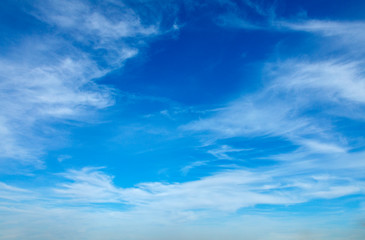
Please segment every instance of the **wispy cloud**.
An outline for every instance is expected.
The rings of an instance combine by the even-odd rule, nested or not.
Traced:
[[[179,240],[190,239],[210,239],[217,240],[228,237],[233,240],[241,239],[243,235],[247,239],[257,239],[272,240],[309,238],[314,240],[331,239],[339,240],[345,238],[351,240],[362,239],[364,233],[361,227],[355,226],[350,229],[345,229],[346,222],[358,220],[345,213],[337,213],[335,218],[342,220],[335,224],[328,220],[329,215],[320,215],[313,219],[294,217],[290,216],[284,217],[280,215],[273,216],[267,214],[260,216],[248,214],[228,220],[221,216],[218,221],[207,224],[191,224],[162,221],[156,215],[153,220],[141,214],[129,214],[112,210],[97,211],[85,208],[47,208],[40,206],[24,206],[19,209],[0,210],[5,219],[0,226],[0,236],[5,239],[42,239],[59,238],[85,238],[93,240],[104,238],[116,240],[122,236],[132,240],[144,240],[147,233],[149,239],[162,240],[174,238]]]
[[[320,198],[328,199],[355,194],[363,194],[364,190],[361,176],[364,171],[364,167],[362,158],[364,151],[352,152],[359,144],[354,144],[356,137],[352,133],[342,129],[336,123],[341,120],[350,124],[355,121],[363,121],[365,89],[365,77],[363,69],[364,60],[360,57],[362,50],[356,53],[359,46],[363,46],[361,27],[363,23],[354,23],[322,21],[308,21],[300,24],[286,25],[286,31],[304,31],[315,36],[316,40],[326,44],[319,44],[318,54],[313,57],[304,54],[297,57],[280,58],[276,60],[265,63],[261,73],[264,80],[264,87],[255,92],[244,96],[229,103],[225,107],[205,118],[200,119],[183,126],[184,129],[204,137],[211,136],[211,146],[220,142],[227,142],[231,139],[246,139],[268,138],[285,140],[281,143],[291,148],[284,150],[279,150],[274,153],[261,148],[260,158],[279,161],[274,164],[276,170],[269,171],[261,167],[256,167],[251,173],[255,176],[264,176],[264,180],[254,181],[245,185],[245,189],[254,189],[259,192],[260,187],[267,186],[267,191],[262,199],[275,199],[282,204],[289,204],[309,201]],[[284,30],[272,25],[267,30]],[[257,199],[260,203],[260,197],[249,195],[251,199]],[[326,178],[326,173],[323,168],[330,172]],[[269,201],[269,204],[275,204],[275,201]],[[248,157],[247,161],[255,161]],[[278,196],[286,198],[278,200]]]
[[[20,202],[26,200],[35,199],[35,195],[30,191],[22,188],[16,187],[0,182],[0,201],[3,202],[3,201]]]
[[[130,8],[121,3],[111,3],[106,6],[96,4],[86,1],[68,1],[64,2],[46,1],[41,2],[37,1],[26,11],[38,19],[42,24],[53,27],[54,31],[46,33],[39,33],[25,36],[18,46],[0,58],[0,97],[0,106],[2,110],[0,118],[0,138],[3,143],[0,147],[0,157],[5,160],[13,159],[22,164],[42,167],[41,157],[47,145],[47,138],[54,135],[55,130],[49,126],[56,121],[74,120],[79,121],[89,121],[91,115],[95,120],[95,114],[98,109],[106,108],[114,104],[115,89],[111,87],[100,84],[97,80],[113,70],[122,66],[127,59],[136,56],[140,47],[144,45],[147,39],[161,33],[159,29],[159,22],[142,23],[142,19]]]
[[[52,234],[65,232],[75,234],[84,237],[91,233],[90,240],[99,235],[108,236],[112,239],[120,237],[121,233],[130,235],[131,239],[142,239],[144,235],[138,235],[136,230],[142,226],[152,226],[148,231],[156,231],[158,225],[175,232],[183,227],[192,226],[191,223],[209,221],[208,233],[212,231],[211,227],[216,217],[220,227],[224,226],[231,227],[242,224],[246,219],[256,226],[264,221],[271,224],[264,224],[259,228],[272,227],[271,231],[274,235],[264,235],[262,239],[281,239],[286,236],[295,236],[304,225],[292,226],[293,232],[281,231],[282,227],[288,225],[288,220],[278,216],[273,218],[266,214],[262,216],[252,215],[248,213],[238,216],[234,213],[239,209],[262,204],[279,205],[283,204],[288,205],[307,202],[313,199],[329,199],[361,193],[365,190],[365,184],[361,181],[336,176],[326,173],[314,175],[310,173],[304,174],[301,169],[284,169],[279,167],[275,169],[240,169],[220,172],[195,180],[182,183],[169,183],[151,182],[141,183],[133,187],[123,188],[116,186],[112,177],[106,173],[106,169],[89,167],[81,169],[67,171],[58,176],[64,178],[59,186],[42,190],[43,195],[39,195],[32,201],[18,206],[14,203],[0,201],[0,212],[6,217],[1,226],[1,236],[13,239],[27,235],[31,238],[46,239]],[[0,186],[2,198],[13,199],[14,194],[29,194],[29,191],[2,183]],[[190,231],[188,235],[197,236],[196,233],[206,235],[201,229],[197,231]],[[34,221],[50,227],[46,228],[33,227]],[[261,232],[256,230],[249,233],[254,237]],[[300,222],[300,218],[293,218],[289,223]],[[155,232],[157,238],[164,237],[161,232]],[[234,217],[224,221],[227,225],[222,224],[222,220],[228,216]],[[96,204],[107,204],[102,208],[92,206]],[[112,229],[112,232],[104,233],[105,228]],[[333,232],[325,230],[322,234],[328,234]],[[285,221],[280,224],[272,224],[281,220]],[[226,235],[227,229],[223,228],[222,233]],[[120,226],[124,226],[123,231],[119,233]],[[52,220],[58,221],[61,225],[55,224]],[[243,234],[231,237],[236,239]],[[179,227],[175,229],[177,223]],[[116,205],[107,205],[111,203]]]
[[[30,159],[37,159],[41,150],[35,150],[36,148],[42,149],[41,144],[37,146],[27,143],[28,141],[33,142],[31,139],[39,138],[38,144],[42,142],[42,135],[32,131],[32,127],[40,121],[47,121],[51,119],[61,120],[70,119],[81,120],[89,110],[101,109],[109,106],[113,104],[113,90],[109,87],[96,84],[93,80],[94,78],[103,75],[97,66],[88,59],[65,57],[67,58],[53,59],[48,63],[35,63],[23,64],[13,60],[9,60],[1,59],[1,65],[0,72],[2,79],[1,84],[1,107],[3,110],[1,118],[1,138],[6,144],[1,146],[0,155],[4,158],[22,159],[23,164]],[[33,54],[40,54],[36,52]]]
[[[216,20],[217,25],[228,28],[233,28],[251,30],[263,30],[267,28],[276,17],[275,9],[276,10],[276,2],[265,4],[261,2],[246,0],[238,2],[229,0],[220,0],[216,2],[227,10],[218,16]],[[252,20],[252,14],[254,17],[255,21]]]
[[[89,203],[109,203],[113,202],[135,206],[139,210],[147,211],[168,212],[175,211],[179,212],[199,210],[212,211],[234,212],[241,208],[261,204],[292,204],[306,202],[318,198],[334,198],[364,192],[364,182],[357,181],[330,175],[323,175],[299,174],[302,170],[298,168],[292,167],[285,173],[281,170],[260,169],[252,170],[247,169],[227,170],[197,180],[180,183],[169,183],[151,182],[141,183],[131,188],[119,188],[114,185],[111,177],[100,170],[95,168],[86,168],[79,170],[71,170],[62,175],[72,182],[62,184],[59,188],[54,189],[57,196],[74,201]]]
[[[302,233],[303,225],[323,226],[319,220],[301,222],[296,218],[284,219],[284,223],[280,222],[280,211],[274,211],[274,217],[251,216],[248,211],[265,211],[265,207],[273,208],[310,205],[313,200],[324,201],[335,199],[340,201],[354,195],[363,197],[365,192],[364,172],[365,168],[363,145],[354,132],[340,127],[337,122],[364,121],[365,89],[364,61],[361,57],[364,37],[363,23],[312,20],[296,21],[279,21],[275,19],[274,6],[264,7],[248,0],[240,3],[222,0],[218,3],[225,5],[232,13],[218,17],[218,24],[225,27],[282,31],[293,33],[304,32],[315,37],[327,54],[284,58],[264,63],[262,72],[263,88],[230,102],[223,107],[194,112],[164,98],[128,95],[136,101],[150,101],[166,103],[155,115],[148,114],[144,120],[165,119],[179,123],[191,121],[179,128],[178,134],[205,141],[199,148],[199,156],[208,156],[214,160],[196,159],[181,169],[180,181],[141,180],[137,185],[124,185],[122,176],[112,176],[105,167],[89,167],[60,170],[46,186],[31,187],[25,184],[29,189],[8,181],[0,182],[0,239],[53,239],[56,233],[59,238],[116,239],[145,239],[146,232],[151,231],[151,239],[223,239],[229,232],[231,239],[251,238],[256,239],[362,239],[363,231],[358,230],[351,234],[337,229],[342,224],[333,224],[330,229]],[[51,32],[26,36],[18,46],[0,57],[0,162],[8,166],[15,162],[40,168],[44,166],[41,157],[47,148],[49,139],[62,135],[62,131],[51,126],[55,123],[62,124],[98,121],[98,111],[115,105],[115,94],[121,94],[111,86],[103,85],[101,79],[112,71],[123,66],[127,60],[138,55],[150,38],[179,29],[175,19],[168,29],[163,29],[159,9],[143,12],[152,3],[145,0],[139,10],[131,8],[135,3],[109,0],[103,2],[77,1],[33,1],[28,13],[37,19],[37,23],[48,28]],[[188,174],[191,169],[234,160],[241,154],[247,157],[233,168],[223,167],[191,178]],[[261,146],[259,156],[246,156],[243,151],[258,152],[254,147],[246,147],[247,140],[259,139],[275,139],[275,146]],[[137,124],[137,127],[124,126],[128,131],[161,136],[173,135],[157,128]],[[243,11],[233,10],[241,3],[256,14],[258,21],[248,21]],[[188,121],[186,115],[191,118],[201,114],[206,117]],[[61,154],[57,160],[62,161],[71,156]],[[270,160],[270,166],[253,161]],[[185,115],[184,120],[179,122],[178,115]],[[266,151],[269,147],[280,149],[276,151]],[[167,227],[169,232],[158,232]],[[175,224],[181,224],[176,232]],[[222,230],[213,229],[216,224]],[[194,229],[190,224],[198,223]],[[210,226],[205,229],[204,223]]]
[[[201,166],[202,166],[206,165],[208,161],[196,161],[192,163],[186,166],[185,166],[182,168],[181,169],[182,174],[187,175],[191,169]]]
[[[365,35],[362,30],[364,27],[365,23],[361,21],[341,21],[319,20],[314,20],[308,19],[310,20],[292,21],[284,21],[276,23],[280,26],[285,27],[291,29],[295,31],[303,31],[313,33],[320,34],[327,37],[340,37],[343,39],[347,39],[352,42],[359,42],[365,38]]]
[[[98,168],[85,168],[79,171],[71,170],[68,172],[63,174],[64,177],[72,181],[71,183],[63,183],[60,189],[55,189],[55,192],[66,197],[75,198],[75,200],[90,202],[120,202],[120,191],[113,185],[112,181],[112,177],[102,173]]]
[[[364,62],[357,58],[351,60],[351,52],[357,50],[358,39],[360,35],[358,26],[362,23],[349,23],[349,29],[345,29],[346,23],[338,24],[327,22],[319,22],[315,21],[292,28],[296,30],[307,30],[322,37],[328,31],[339,37],[343,37],[350,41],[352,35],[358,36],[352,40],[356,45],[347,44],[340,47],[347,52],[340,57],[324,58],[318,56],[315,60],[302,57],[285,59],[267,63],[262,73],[265,79],[265,87],[257,92],[232,102],[212,117],[193,122],[185,126],[185,129],[197,131],[211,131],[223,138],[250,136],[282,136],[296,144],[312,150],[342,152],[349,148],[346,141],[345,133],[336,132],[333,127],[332,117],[343,116],[350,119],[362,119],[360,112],[363,113],[365,92],[365,83],[363,69]],[[333,50],[334,45],[329,44],[326,51]],[[325,40],[331,43],[336,40]]]
[[[233,148],[227,145],[223,145],[218,148],[206,151],[208,152],[208,153],[213,155],[214,156],[219,159],[224,159],[231,160],[233,159],[230,155],[229,157],[229,153],[232,153],[245,151],[249,151],[251,149],[239,149]]]
[[[159,22],[150,22],[146,24],[142,24],[142,20],[135,11],[121,2],[108,1],[107,5],[101,4],[93,4],[88,1],[68,1],[62,2],[46,1],[41,4],[37,4],[33,14],[41,20],[57,27],[61,33],[74,39],[73,40],[87,48],[92,48],[95,52],[87,51],[92,56],[97,55],[99,59],[99,64],[102,65],[100,59],[106,61],[104,64],[107,69],[121,66],[125,60],[137,54],[139,46],[143,43],[144,37],[151,37],[160,33]]]

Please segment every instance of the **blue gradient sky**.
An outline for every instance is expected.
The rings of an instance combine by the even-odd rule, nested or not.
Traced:
[[[0,239],[123,239],[127,240],[166,239],[253,239],[337,239],[360,240],[365,238],[365,67],[365,2],[360,0],[342,1],[286,1],[218,0],[210,1],[140,0],[134,1],[52,0],[16,1],[4,0],[0,11]]]

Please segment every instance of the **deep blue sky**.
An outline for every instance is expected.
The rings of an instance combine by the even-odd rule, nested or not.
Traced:
[[[2,1],[0,14],[0,239],[244,239],[364,239],[365,143],[364,135],[365,97],[365,31],[365,1],[255,1],[251,0],[177,1],[172,0],[104,1],[81,0],[73,1]]]

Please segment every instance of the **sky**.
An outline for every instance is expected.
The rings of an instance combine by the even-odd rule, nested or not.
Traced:
[[[296,0],[255,1],[251,0],[124,0],[3,0],[0,9],[0,239],[60,239],[187,240],[191,239],[268,240],[322,240],[332,239],[363,240],[365,236],[365,0]]]

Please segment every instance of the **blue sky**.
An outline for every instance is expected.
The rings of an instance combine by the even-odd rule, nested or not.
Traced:
[[[123,239],[130,240],[153,239],[340,239],[359,240],[365,238],[365,126],[365,30],[364,1],[264,1],[241,0],[185,1],[172,0],[102,1],[87,0],[59,1],[52,0],[18,1],[4,0],[0,12],[0,239]]]

